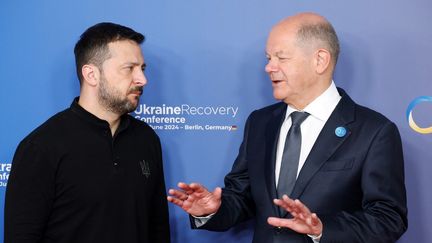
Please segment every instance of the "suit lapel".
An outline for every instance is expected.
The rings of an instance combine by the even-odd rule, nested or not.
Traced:
[[[339,88],[339,92],[342,96],[342,98],[329,118],[319,135],[300,172],[293,190],[290,196],[292,198],[299,198],[305,189],[311,179],[321,167],[344,142],[349,137],[351,133],[349,125],[354,119],[354,114],[355,104],[343,90]],[[338,127],[344,127],[347,131],[346,135],[342,137],[337,137],[334,130]]]
[[[265,133],[266,145],[266,150],[264,163],[266,163],[265,170],[265,179],[267,187],[269,193],[270,201],[277,197],[275,181],[275,169],[276,155],[277,145],[279,137],[280,129],[285,118],[287,105],[282,103],[279,107],[273,111],[272,116],[267,124]],[[278,213],[277,207],[273,204],[273,209],[276,216]]]

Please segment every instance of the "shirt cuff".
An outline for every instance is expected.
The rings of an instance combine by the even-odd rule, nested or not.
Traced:
[[[319,243],[322,236],[322,233],[318,235],[313,235],[307,234],[312,240],[314,243]]]
[[[215,213],[212,213],[212,214],[205,216],[201,216],[203,217],[191,215],[194,219],[195,226],[198,228],[202,226],[208,222],[208,220],[210,220]]]

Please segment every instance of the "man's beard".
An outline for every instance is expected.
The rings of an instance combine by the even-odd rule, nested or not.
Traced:
[[[108,111],[121,115],[134,111],[138,105],[139,96],[136,97],[136,103],[131,102],[127,97],[128,96],[122,97],[122,93],[113,87],[110,87],[105,77],[102,75],[100,80],[100,84],[98,92],[98,101],[100,105],[101,105]],[[142,92],[142,86],[136,86],[129,89],[127,94],[130,94],[131,92],[138,91]]]

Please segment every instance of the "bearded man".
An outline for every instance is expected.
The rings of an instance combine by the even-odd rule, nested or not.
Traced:
[[[166,198],[160,142],[158,137],[148,125],[131,117],[128,113],[136,109],[144,86],[147,82],[144,72],[146,66],[140,46],[144,39],[143,35],[127,27],[112,23],[99,23],[86,30],[76,44],[74,49],[78,76],[80,83],[80,96],[74,99],[70,108],[56,114],[35,130],[20,143],[15,154],[6,193],[5,208],[5,243],[70,243],[119,242],[137,243],[170,241],[168,212]]]

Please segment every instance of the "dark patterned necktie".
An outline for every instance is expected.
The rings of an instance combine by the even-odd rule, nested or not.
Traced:
[[[290,196],[295,184],[298,168],[300,154],[301,144],[301,131],[300,126],[303,121],[307,118],[309,114],[305,112],[301,112],[295,111],[290,114],[292,124],[288,132],[286,139],[283,153],[281,163],[279,178],[277,188],[277,194],[278,198],[282,198],[283,195],[287,195]]]

